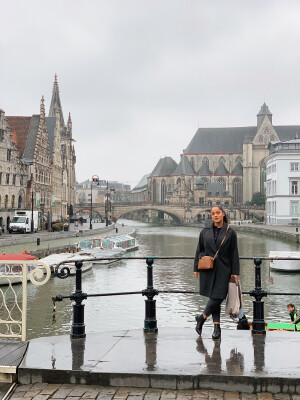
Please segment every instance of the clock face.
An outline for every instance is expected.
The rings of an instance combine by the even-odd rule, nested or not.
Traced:
[[[263,130],[264,133],[266,134],[270,133],[270,128],[269,127],[265,127]]]

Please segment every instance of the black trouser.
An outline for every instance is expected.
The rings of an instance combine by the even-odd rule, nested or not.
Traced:
[[[208,318],[211,314],[212,316],[213,322],[220,322],[221,304],[223,301],[223,299],[209,299],[209,300],[203,312],[203,314],[205,314]]]

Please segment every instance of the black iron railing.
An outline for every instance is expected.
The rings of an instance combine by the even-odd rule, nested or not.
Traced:
[[[145,309],[144,332],[155,332],[159,329],[157,328],[156,309],[156,301],[154,297],[162,293],[200,294],[199,292],[182,290],[159,290],[153,287],[153,264],[155,260],[194,260],[194,257],[183,256],[165,257],[124,257],[118,258],[114,257],[102,258],[96,258],[91,261],[102,260],[102,261],[123,260],[142,260],[146,261],[147,267],[147,288],[141,291],[87,294],[82,291],[82,269],[83,262],[92,260],[90,258],[74,261],[76,268],[76,285],[75,292],[69,295],[65,295],[59,294],[52,298],[53,303],[68,299],[74,301],[73,308],[73,319],[70,334],[72,338],[82,338],[86,336],[84,318],[84,305],[82,301],[90,297],[133,295],[140,294],[147,297],[145,301]],[[273,260],[275,258],[263,257],[240,257],[240,260],[253,260],[255,267],[255,288],[250,291],[243,291],[242,294],[247,294],[254,297],[253,304],[253,315],[252,334],[265,334],[264,305],[263,298],[272,295],[300,295],[300,292],[269,292],[263,289],[261,285],[261,267],[262,261]],[[58,264],[55,269],[55,274],[62,279],[66,279],[70,274],[70,269],[62,264],[71,262],[68,260]],[[294,258],[276,258],[276,260],[300,260],[299,258]]]

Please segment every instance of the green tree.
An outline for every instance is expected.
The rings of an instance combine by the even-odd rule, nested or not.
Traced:
[[[253,194],[251,202],[252,205],[256,204],[257,205],[261,206],[265,204],[265,195],[260,192],[257,192]]]

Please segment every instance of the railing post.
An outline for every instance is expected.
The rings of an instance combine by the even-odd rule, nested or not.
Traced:
[[[82,270],[81,270],[83,263],[82,261],[75,261],[76,271],[76,288],[75,292],[71,295],[70,299],[76,302],[73,305],[73,318],[71,330],[71,338],[82,338],[86,337],[85,331],[84,314],[84,304],[82,304],[82,301],[87,298],[86,294],[82,292]]]
[[[252,296],[256,298],[253,302],[253,324],[252,333],[255,334],[259,333],[264,335],[266,332],[265,328],[264,313],[264,303],[261,298],[267,296],[266,292],[262,290],[261,283],[261,265],[262,261],[261,258],[254,258],[255,268],[255,289],[249,293]]]
[[[158,290],[154,289],[153,284],[153,269],[152,265],[154,261],[153,258],[146,259],[147,267],[147,288],[142,291],[142,295],[148,296],[146,301],[145,299],[145,309],[144,332],[157,332],[158,330],[157,326],[156,311],[156,300],[153,300],[153,297],[158,294]]]

